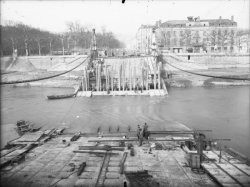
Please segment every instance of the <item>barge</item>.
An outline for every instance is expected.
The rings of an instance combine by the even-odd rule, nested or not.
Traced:
[[[204,142],[204,135],[200,132],[185,128],[184,130],[155,131],[149,131],[149,138],[142,141],[141,146],[136,135],[136,131],[130,129],[126,132],[101,132],[99,128],[97,133],[76,133],[64,132],[64,129],[50,129],[42,131],[31,132],[27,132],[19,138],[9,142],[5,148],[1,150],[1,186],[23,186],[27,187],[32,186],[107,186],[119,186],[123,187],[132,186],[196,186],[250,186],[250,168],[248,160],[235,156],[229,151],[223,150],[219,150],[211,144],[207,144],[203,150],[201,142]]]

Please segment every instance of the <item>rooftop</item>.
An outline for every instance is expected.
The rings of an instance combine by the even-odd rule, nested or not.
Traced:
[[[208,23],[209,24],[205,26],[237,26],[237,22],[234,21],[233,16],[230,21],[230,19],[222,19],[221,17],[218,19],[201,19],[198,17],[196,18],[190,17],[189,16],[187,20],[171,20],[161,23],[160,22],[160,27],[185,27],[188,23],[191,24],[193,25],[191,26],[197,26],[201,25],[204,26],[203,22],[204,23]],[[159,23],[158,21],[157,23]]]

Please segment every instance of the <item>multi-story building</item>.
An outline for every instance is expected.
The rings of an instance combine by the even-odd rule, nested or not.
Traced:
[[[163,23],[159,21],[153,26],[141,26],[138,31],[137,36],[138,45],[141,47],[137,49],[141,52],[145,50],[149,46],[150,46],[147,40],[152,32],[152,27],[156,27],[156,33],[157,43],[160,49],[164,51],[175,52],[177,53],[182,52],[228,52],[228,53],[236,51],[236,44],[237,24],[234,20],[233,16],[229,19],[222,19],[221,17],[218,19],[206,19],[202,20],[198,17],[195,18],[190,16],[187,20],[177,20],[167,21]],[[151,29],[151,32],[148,31]],[[147,38],[146,40],[145,35]]]
[[[136,40],[137,42],[136,47],[139,52],[144,54],[148,54],[150,51],[151,42],[152,38],[152,31],[154,27],[153,25],[141,25],[141,26],[138,30],[136,34]]]

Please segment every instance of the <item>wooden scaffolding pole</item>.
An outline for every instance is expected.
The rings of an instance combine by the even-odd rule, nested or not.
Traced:
[[[97,63],[95,70],[96,68],[96,90],[97,92],[99,88],[98,83],[98,65]]]
[[[105,86],[106,92],[108,89],[108,79],[107,66],[105,66]]]
[[[90,86],[89,73],[86,68],[87,76],[87,91],[89,91]]]
[[[132,75],[131,68],[131,62],[129,60],[129,80],[130,92],[132,89],[132,76],[131,73]]]
[[[154,68],[154,89],[156,89],[156,68],[157,68],[155,63]]]
[[[133,83],[134,89],[135,91],[136,85],[136,67],[134,65],[134,73],[133,71],[134,75],[133,77],[134,81],[133,79],[134,85]]]
[[[107,92],[110,88],[110,72],[111,71],[107,70]]]
[[[124,69],[125,69],[124,65],[125,66],[123,61],[122,66],[122,88],[124,92],[125,82],[125,74],[124,76],[125,72]]]
[[[113,80],[114,76],[113,66],[112,65],[111,74],[111,90],[114,91],[114,78]]]
[[[102,87],[101,74],[101,67],[102,65],[100,63],[99,68],[99,87],[100,85],[99,91],[102,91]]]
[[[146,61],[146,90],[148,90],[148,72],[149,70],[148,61]]]
[[[122,64],[120,64],[118,72],[118,86],[119,92],[121,89],[121,67],[122,69],[121,65]]]
[[[158,88],[160,91],[161,87],[161,75],[160,77],[161,69],[161,65],[159,61],[158,66]]]

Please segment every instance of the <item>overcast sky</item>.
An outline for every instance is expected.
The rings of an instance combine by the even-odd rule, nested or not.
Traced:
[[[201,19],[216,19],[220,17],[231,19],[231,15],[234,15],[234,19],[238,22],[238,27],[243,28],[249,28],[249,0],[211,0],[207,1],[189,0],[177,0],[173,1],[167,0],[126,0],[125,4],[121,4],[121,0],[102,0],[66,1],[22,1],[5,1],[1,0],[1,23],[4,24],[6,20],[20,21],[24,23],[35,27],[54,32],[62,32],[66,31],[66,22],[73,21],[78,21],[83,25],[87,25],[95,28],[100,31],[103,26],[108,30],[116,34],[119,38],[127,43],[131,42],[137,30],[141,24],[154,24],[159,18],[163,22],[167,20],[182,20],[187,18],[187,16],[200,16]]]

